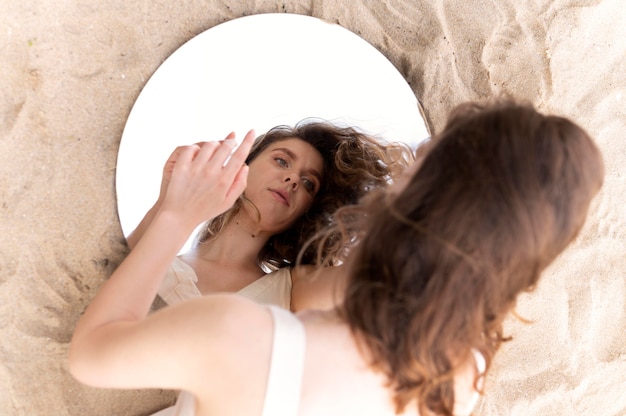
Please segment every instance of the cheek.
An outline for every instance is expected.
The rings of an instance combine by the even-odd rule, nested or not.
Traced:
[[[307,194],[302,194],[299,196],[298,203],[298,211],[299,215],[303,215],[312,205],[315,197]]]

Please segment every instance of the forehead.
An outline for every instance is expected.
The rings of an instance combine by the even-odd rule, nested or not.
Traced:
[[[285,138],[281,138],[276,140],[268,145],[267,149],[273,149],[283,147],[302,149],[309,149],[318,153],[316,149],[312,145],[305,141],[299,138],[295,137],[287,137]]]
[[[282,151],[287,153],[291,156],[304,163],[315,165],[321,171],[323,164],[323,158],[321,154],[314,146],[303,140],[298,138],[292,137],[275,141],[264,150],[269,152],[276,151]]]

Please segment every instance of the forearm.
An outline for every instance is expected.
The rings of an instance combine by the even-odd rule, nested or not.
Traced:
[[[167,269],[193,229],[191,225],[187,224],[172,213],[158,211],[154,214],[151,222],[134,248],[111,276],[101,289],[79,322],[75,332],[75,337],[79,337],[110,322],[137,321],[145,318],[156,295]]]
[[[141,238],[152,222],[157,212],[160,207],[160,199],[145,215],[142,220],[136,228],[128,235],[126,239],[128,245],[131,250],[134,249],[137,244]]]

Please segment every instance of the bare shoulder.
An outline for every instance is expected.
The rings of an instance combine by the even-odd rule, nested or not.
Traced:
[[[292,282],[296,282],[307,279],[319,268],[313,265],[300,265],[291,268],[290,272],[291,274]]]
[[[293,311],[298,311],[306,309],[329,309],[334,307],[340,302],[343,297],[343,291],[345,287],[346,273],[345,266],[323,267],[322,268],[309,265],[295,267],[292,271],[292,298],[291,303]]]
[[[213,294],[196,299],[168,308],[173,320],[177,321],[183,331],[189,331],[188,335],[198,342],[209,343],[214,346],[225,345],[263,334],[272,334],[272,317],[267,307],[241,296],[233,294]],[[164,315],[167,310],[163,310]]]
[[[272,349],[273,319],[268,308],[246,298],[232,294],[214,294],[175,306],[178,310],[172,310],[172,314],[179,315],[173,318],[181,325],[176,331],[179,337],[187,339],[182,350],[178,351],[178,368],[187,368],[185,376],[187,385],[182,387],[186,390],[192,391],[205,407],[209,407],[219,414],[223,409],[219,408],[225,397],[233,399],[225,401],[232,404],[239,397],[247,397],[246,406],[251,406],[251,411],[262,402]],[[240,383],[246,379],[249,383]]]

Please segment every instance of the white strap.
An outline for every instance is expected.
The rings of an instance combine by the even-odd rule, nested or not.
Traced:
[[[262,416],[286,416],[297,415],[299,407],[305,352],[305,333],[303,325],[294,314],[288,311],[274,306],[268,305],[273,317],[274,327],[273,344],[264,404]]]

